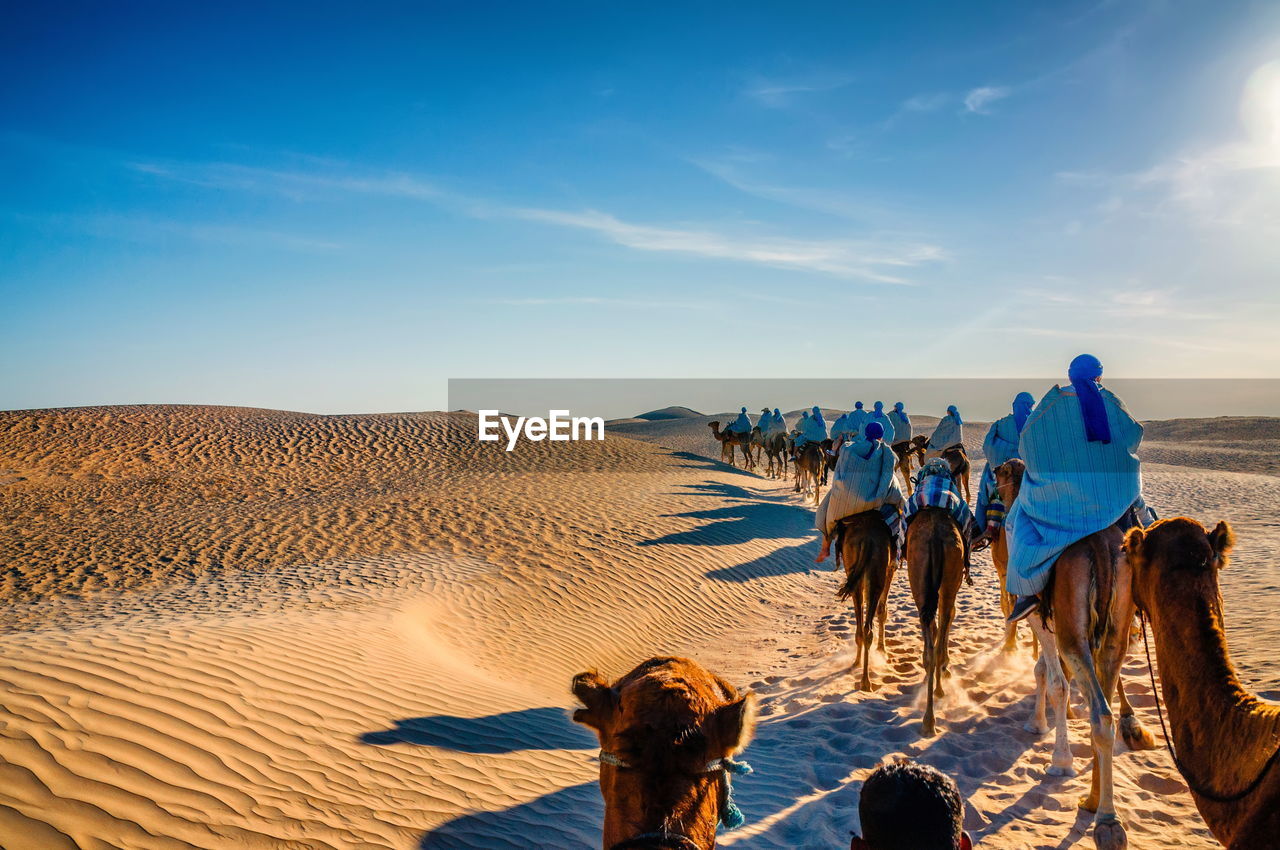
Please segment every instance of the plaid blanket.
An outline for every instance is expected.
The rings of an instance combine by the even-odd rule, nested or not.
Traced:
[[[972,536],[975,525],[974,516],[967,503],[956,489],[953,481],[949,475],[924,475],[918,479],[915,490],[906,505],[907,522],[923,508],[934,507],[946,509],[956,521],[966,539]]]

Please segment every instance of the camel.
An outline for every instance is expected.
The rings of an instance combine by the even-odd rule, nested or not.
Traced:
[[[1127,846],[1125,831],[1114,807],[1112,761],[1116,727],[1110,705],[1113,691],[1119,691],[1122,736],[1130,749],[1147,749],[1154,745],[1151,736],[1139,723],[1119,681],[1120,668],[1128,651],[1136,609],[1132,594],[1132,574],[1127,559],[1121,557],[1122,532],[1115,524],[1073,543],[1058,557],[1041,597],[1041,614],[1028,618],[1042,650],[1036,666],[1037,702],[1035,714],[1027,729],[1042,733],[1049,730],[1044,710],[1045,694],[1052,701],[1056,715],[1055,740],[1049,775],[1074,775],[1067,727],[1070,679],[1080,684],[1088,704],[1094,765],[1090,793],[1079,801],[1080,808],[1095,813],[1093,837],[1098,850],[1118,850]]]
[[[900,441],[893,444],[892,448],[897,458],[897,469],[906,483],[908,497],[912,496],[913,486],[911,478],[912,458],[915,457],[917,464],[923,466],[926,449],[927,438],[922,435],[909,440]]]
[[[718,823],[740,826],[741,814],[732,802],[730,773],[748,773],[750,768],[733,758],[747,746],[754,730],[756,702],[752,693],[743,693],[688,658],[656,657],[644,662],[611,685],[594,670],[575,675],[571,690],[584,707],[574,711],[573,720],[594,730],[600,742],[600,786],[605,805],[603,848],[678,848],[682,850],[714,850]]]
[[[833,546],[837,554],[837,565],[844,564],[845,582],[837,592],[838,599],[854,601],[856,621],[855,637],[858,656],[854,663],[855,671],[860,661],[862,670],[859,689],[872,690],[869,672],[869,658],[875,618],[879,619],[878,651],[885,652],[885,621],[887,617],[887,602],[895,561],[893,557],[889,528],[878,510],[871,510],[842,519],[837,524]]]
[[[1015,597],[1006,590],[1008,543],[1004,527],[1002,526],[991,538],[990,546],[992,559],[999,582],[1001,612],[1006,619],[1011,614]],[[1001,499],[1007,512],[1011,507],[1020,489],[1026,465],[1021,459],[1014,458],[997,467],[993,472]],[[1018,644],[1017,633],[1017,623],[1006,623],[1002,650],[1006,653],[1016,652]],[[1038,640],[1033,632],[1032,655],[1039,656]]]
[[[726,459],[729,464],[736,466],[734,459],[734,450],[735,446],[740,449],[745,458],[744,468],[750,470],[754,468],[754,460],[751,447],[751,433],[720,431],[720,421],[713,421],[707,424],[712,430],[716,440],[721,441],[722,461]]]
[[[767,474],[771,478],[777,478],[784,477],[786,473],[788,451],[787,436],[779,431],[761,437],[757,445],[757,462],[762,453],[768,459]],[[752,431],[754,440],[758,428]]]
[[[1133,592],[1138,608],[1150,623],[1159,667],[1162,693],[1168,712],[1172,756],[1212,834],[1229,850],[1273,846],[1280,831],[1280,768],[1276,764],[1280,750],[1280,707],[1264,703],[1243,688],[1229,658],[1217,572],[1227,565],[1234,538],[1230,525],[1220,521],[1211,533],[1195,521],[1181,516],[1130,531],[1123,546],[1133,572]]]
[[[957,444],[944,448],[938,455],[948,462],[954,479],[962,484],[964,490],[966,502],[972,502],[969,479],[970,479],[971,465],[966,452],[962,444]]]
[[[807,494],[812,489],[814,504],[820,504],[820,493],[825,463],[825,455],[819,443],[809,442],[800,449],[794,461],[795,483],[795,492]]]
[[[935,734],[934,698],[943,695],[941,679],[949,676],[948,642],[951,623],[954,615],[956,598],[964,575],[964,544],[960,530],[948,510],[927,506],[914,516],[908,530],[906,544],[909,584],[918,611],[923,634],[923,655],[927,700],[921,733],[927,737]]]

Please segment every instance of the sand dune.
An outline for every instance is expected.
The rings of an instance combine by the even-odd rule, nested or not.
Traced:
[[[462,413],[331,417],[231,408],[129,407],[0,414],[0,552],[6,608],[0,624],[0,847],[503,848],[598,846],[601,814],[592,736],[567,721],[569,676],[590,666],[615,675],[655,652],[689,654],[763,696],[763,722],[748,756],[758,770],[737,788],[749,824],[721,839],[732,848],[843,847],[856,823],[856,792],[870,767],[900,754],[912,754],[953,774],[970,800],[968,823],[983,848],[1090,846],[1073,805],[1088,780],[1083,721],[1072,722],[1079,778],[1045,777],[1050,742],[1020,730],[1031,706],[1030,656],[998,657],[995,582],[985,560],[961,596],[949,697],[941,705],[939,738],[918,738],[919,637],[904,579],[894,583],[888,659],[876,665],[877,693],[857,693],[848,672],[851,625],[830,569],[814,569],[812,517],[788,488],[710,461],[709,416],[612,427],[605,443],[523,444],[513,453],[473,441],[474,417]],[[1267,649],[1280,635],[1268,613],[1278,596],[1274,512],[1262,498],[1268,476],[1153,463],[1147,469],[1149,499],[1167,512],[1231,520],[1239,528],[1240,550],[1223,581],[1233,655],[1252,688],[1280,695],[1280,675]],[[1214,847],[1165,751],[1119,755],[1116,795],[1135,847]],[[1143,720],[1156,727],[1143,667],[1131,660],[1125,675]]]

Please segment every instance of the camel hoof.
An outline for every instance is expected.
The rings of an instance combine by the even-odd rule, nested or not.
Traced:
[[[1108,818],[1099,819],[1095,825],[1093,835],[1096,850],[1125,850],[1127,846],[1127,836],[1122,823],[1112,814]]]
[[[921,737],[932,737],[936,735],[936,724],[931,720],[927,720],[922,724],[921,733]]]
[[[1051,765],[1047,769],[1047,774],[1051,776],[1062,777],[1072,777],[1078,774],[1071,764],[1061,765]]]
[[[870,678],[865,678],[860,682],[859,689],[863,691],[873,691],[876,689],[872,684]]]
[[[1124,742],[1129,749],[1135,751],[1156,749],[1157,745],[1152,735],[1137,719],[1133,714],[1121,718],[1120,729]]]
[[[1090,796],[1085,796],[1080,798],[1079,799],[1077,805],[1080,810],[1091,812],[1096,812],[1098,805],[1098,801]]]
[[[1024,730],[1039,735],[1045,735],[1049,730],[1049,726],[1046,724],[1042,726],[1033,721],[1028,721],[1023,726]]]

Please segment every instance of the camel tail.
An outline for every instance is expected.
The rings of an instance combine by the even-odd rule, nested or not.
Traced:
[[[845,581],[836,593],[840,600],[846,600],[857,597],[869,559],[867,550],[870,543],[866,535],[859,535],[855,540],[851,559],[844,563],[846,575]],[[847,528],[841,523],[834,543],[839,553],[843,548],[843,539]]]
[[[1095,535],[1089,548],[1090,566],[1089,633],[1094,650],[1102,645],[1109,625],[1116,579],[1116,564],[1102,539]]]
[[[927,563],[923,603],[920,612],[921,622],[926,623],[933,623],[938,609],[946,556],[944,543],[938,534],[932,532],[927,545]]]

